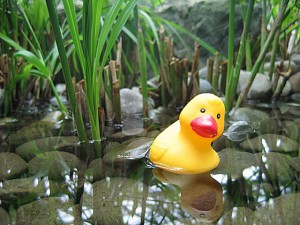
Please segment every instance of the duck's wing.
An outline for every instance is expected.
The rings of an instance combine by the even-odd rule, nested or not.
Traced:
[[[160,139],[156,139],[153,143],[150,150],[150,160],[153,162],[160,161],[161,158],[166,154],[170,147],[170,143],[171,142]]]

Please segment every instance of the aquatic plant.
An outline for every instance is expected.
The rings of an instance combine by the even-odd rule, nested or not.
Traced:
[[[102,74],[112,49],[124,25],[131,14],[135,5],[137,4],[137,0],[128,2],[124,1],[115,1],[113,5],[109,7],[108,11],[103,19],[102,14],[103,16],[104,1],[83,1],[82,18],[82,42],[80,34],[74,5],[72,0],[63,0],[68,23],[70,28],[70,32],[82,70],[84,81],[89,118],[92,132],[92,137],[94,141],[101,141],[99,118],[99,106],[101,106],[99,95],[100,95],[100,83]],[[57,30],[56,35],[57,39],[59,35],[59,23],[53,23],[55,17],[56,19],[54,4],[52,0],[47,0],[48,7],[53,26]],[[72,89],[71,84],[71,74],[69,73],[64,73],[66,80],[70,80],[67,83],[67,89]],[[65,50],[60,50],[60,57],[65,57]],[[75,106],[75,94],[73,98],[71,104]],[[63,48],[63,46],[59,46],[59,48]]]

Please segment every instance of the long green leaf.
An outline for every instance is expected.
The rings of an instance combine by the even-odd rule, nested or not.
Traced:
[[[0,32],[0,38],[9,44],[9,45],[18,50],[26,50],[22,47],[17,43],[13,40],[3,33]]]
[[[43,73],[48,76],[51,75],[50,72],[47,67],[41,59],[40,59],[31,52],[30,52],[26,50],[21,50],[17,52],[13,55],[21,57],[25,59],[30,63],[34,65],[34,67],[35,67]]]

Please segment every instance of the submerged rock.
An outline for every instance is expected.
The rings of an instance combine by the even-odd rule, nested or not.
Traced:
[[[129,164],[137,160],[139,160],[145,157],[154,139],[152,138],[140,138],[136,139],[132,139],[125,142],[109,150],[107,154],[103,157],[103,161],[104,163],[109,165],[116,164],[123,164],[127,163]]]
[[[39,197],[45,197],[49,195],[50,194],[50,190],[49,181],[46,179],[41,180],[41,179],[33,177],[27,177],[29,178],[24,178],[9,180],[2,182],[2,186],[0,190],[0,198],[2,202],[7,202],[20,204],[24,204],[32,201],[38,198]],[[51,194],[59,193],[58,192],[59,188],[57,184],[52,182],[51,185]]]
[[[76,156],[70,153],[65,152],[53,151],[52,152],[48,152],[42,153],[33,158],[29,163],[29,173],[30,175],[41,176],[48,176],[50,180],[60,180],[65,179],[65,176],[69,176],[72,172],[77,171],[77,173],[82,172],[84,168],[84,166]]]
[[[5,225],[12,224],[11,221],[10,214],[9,216],[8,212],[1,207],[0,208],[0,216],[1,220],[0,221],[0,225]]]
[[[238,149],[234,148],[228,148],[224,149],[218,153],[220,158],[220,163],[218,167],[211,172],[214,174],[223,174],[230,175],[237,179],[243,176],[243,170],[248,168],[252,166],[258,166],[259,162],[254,154],[246,152],[240,151]]]
[[[230,117],[230,120],[235,121],[243,121],[249,123],[258,123],[269,118],[269,116],[268,114],[264,112],[259,110],[246,107],[243,107],[235,109]]]
[[[39,154],[44,152],[57,150],[64,147],[71,146],[77,146],[81,145],[78,142],[78,137],[74,136],[58,136],[54,137],[51,137],[39,139],[24,143],[16,148],[16,153],[20,155],[24,158],[26,159],[30,159]]]
[[[224,134],[230,140],[235,142],[239,142],[242,141],[247,138],[248,133],[252,131],[252,130],[249,125],[246,121],[237,121],[232,123]]]
[[[244,140],[240,145],[243,149],[250,150],[258,152],[264,151],[265,152],[275,151],[276,152],[294,152],[299,150],[299,146],[300,146],[298,142],[288,137],[276,134],[263,134],[251,139]]]
[[[2,152],[4,153],[0,153],[0,181],[2,181],[15,178],[17,177],[25,171],[27,170],[28,166],[26,162],[18,155],[14,153]]]
[[[147,190],[149,188],[141,182],[137,181],[133,179],[121,178],[110,178],[112,179],[98,181],[93,184],[93,218],[92,220],[94,224],[123,224],[123,214],[124,210],[127,211],[128,207],[131,208],[127,203],[131,202],[135,204],[135,207],[142,207],[141,202],[143,198],[143,190]],[[131,224],[128,220],[129,224]]]
[[[32,202],[22,206],[18,208],[16,215],[16,225],[30,225],[51,224],[81,224],[79,218],[81,218],[80,213],[76,208],[72,200],[65,197],[50,197],[52,198],[47,198]]]

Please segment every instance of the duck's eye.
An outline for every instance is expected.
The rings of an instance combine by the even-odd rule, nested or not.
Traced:
[[[201,108],[200,112],[203,113],[206,111],[204,108]]]
[[[218,112],[217,117],[217,119],[220,119],[221,116]]]

